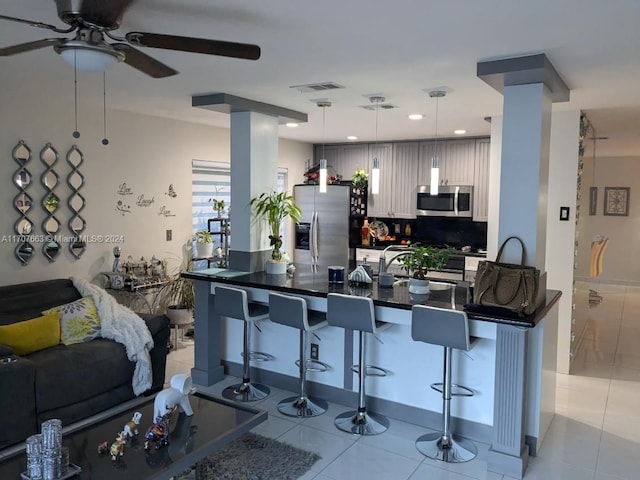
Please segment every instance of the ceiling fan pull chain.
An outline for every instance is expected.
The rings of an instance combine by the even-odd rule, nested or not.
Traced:
[[[109,144],[109,139],[108,141],[106,130],[107,126],[106,115],[106,74],[107,73],[103,72],[103,132],[104,136],[102,140],[102,144],[106,146],[107,145]]]
[[[77,57],[75,49],[74,51],[74,111],[75,129],[72,135],[76,139],[80,137],[80,134],[78,130],[78,112],[77,89]]]

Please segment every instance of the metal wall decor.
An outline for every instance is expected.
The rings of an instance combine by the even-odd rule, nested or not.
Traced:
[[[630,187],[605,187],[604,202],[604,215],[611,216],[628,216],[629,212],[629,207]]]
[[[66,203],[71,211],[71,217],[68,222],[68,227],[74,237],[69,244],[69,249],[72,254],[77,260],[83,255],[87,248],[86,241],[83,239],[82,234],[86,227],[86,223],[84,219],[80,214],[85,206],[85,199],[79,191],[84,185],[85,178],[78,169],[84,161],[83,154],[76,145],[73,145],[67,153],[66,160],[70,166],[71,170],[67,177],[67,184],[72,191]]]
[[[20,166],[13,176],[13,181],[19,191],[14,200],[14,207],[19,214],[19,217],[14,224],[15,238],[13,239],[16,244],[15,253],[16,257],[23,265],[27,265],[33,256],[33,245],[30,243],[33,224],[26,215],[32,207],[33,201],[27,192],[32,180],[31,174],[26,167],[31,158],[31,149],[21,139],[12,151],[12,156],[14,160]]]
[[[590,216],[596,215],[597,211],[597,200],[598,188],[596,187],[590,187],[589,192],[589,215],[592,215]]]
[[[41,176],[41,183],[45,190],[42,200],[42,205],[45,212],[45,218],[42,223],[42,228],[44,232],[42,251],[47,259],[51,262],[55,261],[61,250],[61,246],[57,239],[56,235],[59,231],[61,225],[55,214],[59,207],[59,197],[54,193],[54,189],[58,186],[59,181],[59,177],[53,168],[59,157],[57,152],[51,143],[47,143],[40,153],[40,158],[45,167],[45,169]]]

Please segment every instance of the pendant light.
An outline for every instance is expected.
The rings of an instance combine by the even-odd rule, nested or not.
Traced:
[[[320,159],[319,180],[319,189],[320,193],[326,193],[327,189],[327,161],[325,158],[325,136],[326,114],[326,109],[331,106],[331,102],[322,100],[317,102],[317,105],[323,109],[323,122],[322,135],[323,139],[322,148],[322,158]]]
[[[438,195],[439,179],[439,169],[437,153],[438,129],[438,103],[439,99],[445,96],[447,92],[439,90],[429,92],[430,98],[436,98],[435,130],[434,152],[434,156],[432,158],[431,172],[430,191],[430,195]]]
[[[373,196],[379,194],[380,176],[380,171],[379,160],[376,156],[373,159],[373,164],[371,176],[371,192]],[[380,104],[385,101],[385,97],[379,96],[372,96],[369,101],[376,104],[375,111],[376,111],[375,126],[375,139],[376,145],[378,140],[378,112],[380,108]]]

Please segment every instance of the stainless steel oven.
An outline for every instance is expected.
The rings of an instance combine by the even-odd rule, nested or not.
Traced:
[[[437,195],[431,195],[429,186],[419,186],[417,193],[417,210],[416,215],[421,216],[469,217],[473,216],[473,186],[446,186],[439,186]]]

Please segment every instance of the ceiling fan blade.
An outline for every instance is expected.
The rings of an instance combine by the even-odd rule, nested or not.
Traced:
[[[79,16],[85,21],[93,24],[110,28],[116,28],[124,12],[135,0],[82,0]]]
[[[28,20],[29,19],[24,19],[2,15],[0,15],[0,19],[7,20],[15,22],[24,23],[35,27],[52,30],[61,33],[68,33],[74,30],[75,26],[68,29],[59,29],[58,27],[40,22]]]
[[[15,45],[3,48],[0,48],[0,56],[9,56],[54,45],[65,39],[41,39],[43,40],[34,41]]]
[[[178,72],[170,67],[149,56],[128,44],[124,43],[115,43],[110,45],[115,49],[124,53],[125,54],[125,58],[124,62],[146,74],[154,78],[164,78],[178,74]]]
[[[130,32],[125,36],[128,41],[138,46],[150,47],[189,52],[238,58],[256,60],[260,58],[260,47],[257,45],[213,40],[170,35],[136,32]]]

